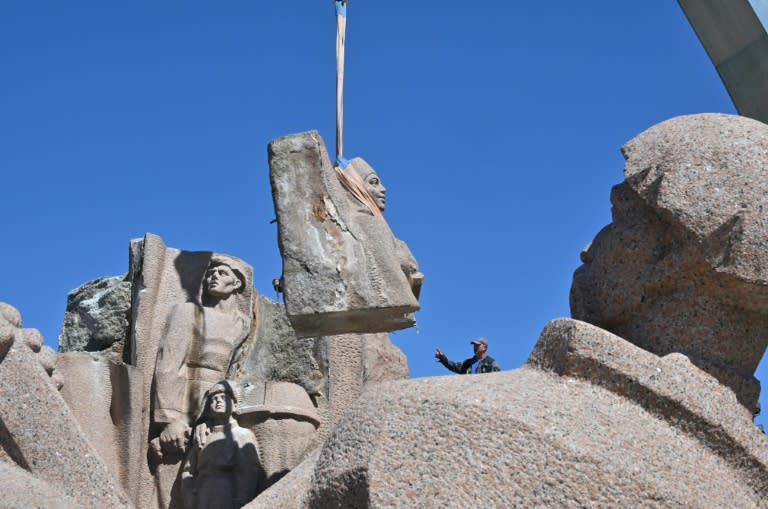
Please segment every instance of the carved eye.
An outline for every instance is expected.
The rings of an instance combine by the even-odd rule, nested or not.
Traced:
[[[372,177],[369,182],[373,185],[378,185],[379,183],[379,179],[375,177]]]

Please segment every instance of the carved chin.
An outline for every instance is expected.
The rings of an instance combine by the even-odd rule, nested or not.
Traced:
[[[220,286],[212,286],[208,288],[209,295],[216,297],[224,297],[229,295],[233,293],[234,289],[235,288],[229,287]]]

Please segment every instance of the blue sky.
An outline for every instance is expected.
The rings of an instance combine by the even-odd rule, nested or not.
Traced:
[[[568,293],[581,248],[610,220],[609,188],[622,180],[621,145],[645,129],[675,115],[705,112],[735,113],[724,87],[676,2],[559,1],[541,2],[382,2],[351,0],[348,11],[345,105],[345,153],[363,157],[377,169],[388,189],[387,219],[396,235],[409,243],[426,276],[418,328],[392,334],[393,341],[406,353],[413,377],[446,373],[432,358],[436,346],[457,360],[470,355],[469,339],[479,335],[489,338],[491,353],[506,370],[522,365],[547,321],[569,314]],[[3,277],[0,298],[20,309],[26,326],[40,328],[48,343],[55,346],[68,291],[91,279],[127,271],[128,240],[153,231],[170,246],[190,250],[215,250],[241,257],[254,265],[256,289],[272,296],[270,281],[281,272],[268,178],[266,144],[277,136],[317,128],[332,151],[335,121],[335,20],[331,0],[296,0],[292,2],[69,2],[8,0],[0,6],[0,156]]]

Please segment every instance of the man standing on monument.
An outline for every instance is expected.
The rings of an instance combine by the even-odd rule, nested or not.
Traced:
[[[473,345],[474,355],[460,363],[458,362],[450,361],[440,349],[436,349],[435,358],[449,370],[461,374],[477,374],[495,372],[501,371],[495,360],[491,357],[487,355],[488,343],[485,338],[479,337],[469,343]]]

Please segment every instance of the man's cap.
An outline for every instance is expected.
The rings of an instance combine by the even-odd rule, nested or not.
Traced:
[[[488,345],[488,343],[486,339],[482,337],[478,337],[469,343],[474,345],[477,344],[481,344],[487,347]]]

